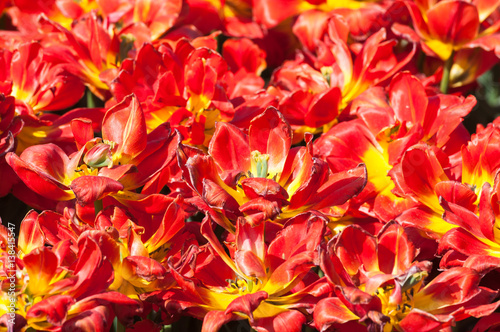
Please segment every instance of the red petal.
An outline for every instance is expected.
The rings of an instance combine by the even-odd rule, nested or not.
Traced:
[[[126,326],[133,323],[134,319],[134,316],[139,316],[142,312],[143,308],[140,302],[132,299],[120,293],[112,291],[107,291],[87,297],[79,302],[75,303],[71,309],[77,312],[84,312],[102,305],[110,309],[111,313],[116,316],[121,323]],[[109,319],[110,323],[113,319]]]
[[[61,326],[66,318],[67,313],[69,309],[76,301],[70,296],[66,295],[55,295],[41,301],[35,304],[28,310],[26,314],[26,318],[28,321],[32,320],[37,321],[46,321],[55,326]]]
[[[266,285],[266,289],[271,295],[278,296],[286,293],[295,285],[289,283],[293,281],[300,281],[296,278],[308,272],[310,268],[314,265],[314,262],[317,258],[317,253],[309,251],[305,251],[291,257],[282,264],[277,267],[275,271],[273,271]]]
[[[247,197],[253,199],[261,197],[271,201],[277,201],[280,205],[287,201],[288,197],[286,190],[273,180],[264,178],[246,178],[242,180],[241,179],[240,183]]]
[[[215,162],[221,167],[221,170],[226,171],[236,170],[245,172],[250,169],[250,149],[247,135],[241,130],[235,126],[229,123],[217,122],[215,132],[210,142],[208,152],[213,157]]]
[[[147,247],[149,252],[153,252],[172,239],[183,227],[186,214],[182,209],[176,202],[172,202],[168,207],[165,212],[161,222],[158,229],[154,234],[147,242]]]
[[[304,175],[298,181],[300,186],[292,195],[290,201],[289,210],[298,209],[303,206],[307,206],[310,200],[315,198],[318,193],[318,189],[327,182],[329,174],[329,168],[326,162],[323,161],[316,158],[311,158],[312,163],[304,163],[301,167],[300,175]],[[310,156],[308,152],[306,158]]]
[[[133,280],[138,278],[143,279],[149,282],[164,278],[167,272],[165,268],[158,262],[148,257],[138,256],[128,256],[123,260],[122,271],[124,278],[128,280]]]
[[[429,29],[429,31],[434,37],[439,39],[446,43],[451,43],[454,45],[458,45],[469,42],[477,36],[479,28],[479,17],[477,9],[474,4],[462,1],[448,0],[450,1],[440,2],[430,8],[427,14],[427,22]]]
[[[426,114],[428,99],[424,88],[422,84],[419,80],[408,73],[404,72],[397,75],[391,81],[389,93],[390,103],[398,119],[402,122],[409,122],[413,125],[420,124],[423,128],[426,121]]]
[[[318,302],[315,308],[314,315],[314,321],[317,327],[320,331],[324,331],[328,329],[331,325],[336,324],[343,324],[349,321],[359,320],[360,318],[348,309],[342,302],[339,298],[327,298]]]
[[[256,254],[249,250],[237,250],[234,256],[234,260],[236,265],[241,272],[247,276],[252,277],[261,278],[261,279],[266,277],[266,272],[265,267],[263,262],[260,258],[256,256]]]
[[[479,205],[479,219],[478,221],[481,234],[486,238],[490,240],[495,242],[495,229],[496,217],[495,212],[492,203],[492,195],[494,198],[490,184],[486,182],[483,185],[481,192],[480,200]],[[498,192],[497,194],[498,198]]]
[[[225,311],[226,315],[230,313],[240,313],[248,316],[250,321],[253,322],[253,312],[257,309],[261,302],[268,298],[268,294],[263,291],[259,291],[251,294],[246,294],[237,298],[230,303]]]
[[[266,253],[266,246],[264,240],[265,227],[265,223],[255,226],[249,223],[246,223],[243,218],[239,218],[236,227],[236,246],[238,250],[249,251],[253,252],[262,262],[264,262]]]
[[[71,189],[75,194],[78,204],[82,206],[93,203],[97,200],[101,199],[105,196],[109,194],[115,193],[119,191],[124,189],[123,185],[119,182],[115,180],[106,177],[100,176],[82,176],[73,180],[70,186]]]
[[[146,148],[147,142],[147,134],[146,125],[143,112],[139,102],[135,95],[128,95],[125,99],[108,110],[103,120],[102,131],[102,135],[103,139],[114,142],[118,145],[116,153],[120,153],[131,159],[139,154]]]
[[[228,193],[216,183],[208,179],[203,179],[203,186],[202,197],[207,203],[210,207],[216,209],[229,219],[235,221],[242,214],[239,210],[239,205],[237,201]]]
[[[469,255],[490,255],[491,247],[485,243],[481,241],[471,234],[466,230],[462,228],[456,228],[447,232],[442,238],[439,245],[440,251],[451,248],[456,250],[464,254]]]
[[[406,185],[417,195],[419,200],[435,211],[442,211],[437,196],[435,195],[434,188],[437,183],[444,180],[448,180],[440,163],[430,147],[426,146],[418,146],[407,151],[402,160],[403,174]]]
[[[94,133],[92,125],[92,121],[90,119],[82,118],[79,118],[71,120],[71,127],[77,148],[79,150],[89,141],[94,138]]]
[[[242,318],[235,314],[231,313],[227,314],[223,311],[209,311],[205,316],[203,320],[202,332],[209,332],[218,331],[225,324],[233,320],[238,320]]]
[[[387,274],[398,275],[408,270],[416,255],[416,250],[413,244],[409,239],[403,227],[394,222],[390,222],[384,226],[384,227],[377,236],[378,240],[378,254],[380,270]]]
[[[315,51],[317,45],[317,41],[321,39],[326,31],[330,16],[326,13],[322,11],[316,11],[312,10],[301,14],[294,23],[293,28],[294,35],[300,40],[301,44],[305,47],[310,51]]]
[[[307,320],[305,315],[299,311],[293,310],[289,310],[291,311],[286,311],[274,317],[263,318],[257,320],[252,324],[252,328],[256,329],[257,331],[274,332],[284,331],[295,332],[300,332],[303,326]]]
[[[415,298],[415,307],[420,308],[424,308],[428,312],[444,307],[463,303],[474,297],[479,293],[479,289],[478,285],[480,281],[481,277],[478,273],[473,270],[466,268],[456,267],[441,273],[429,283],[419,292]]]
[[[429,313],[417,309],[413,309],[408,314],[398,325],[405,331],[419,331],[426,332],[437,331],[445,328],[452,325],[453,320],[453,316],[447,316],[439,318]]]
[[[240,211],[245,214],[245,220],[253,226],[260,225],[261,222],[268,220],[273,220],[281,213],[280,206],[281,205],[274,201],[270,201],[261,197],[257,197],[259,198],[252,199],[239,207]]]
[[[472,331],[473,332],[479,332],[494,331],[500,327],[500,313],[494,313],[490,315],[479,320]]]
[[[8,153],[5,158],[7,162],[26,185],[32,190],[46,198],[56,200],[69,200],[75,197],[64,190],[69,189],[60,182],[64,177],[65,173],[65,167],[69,161],[67,157],[61,149],[54,145],[50,144],[48,145],[39,145],[28,148],[21,154],[22,158],[20,158],[13,153]]]
[[[76,299],[81,298],[104,291],[112,283],[114,275],[113,272],[113,268],[109,260],[106,260],[97,242],[93,239],[85,236],[80,238],[78,243],[79,251],[78,261],[74,269],[74,275],[78,277],[77,282],[74,287],[73,295]]]
[[[284,228],[279,232],[269,246],[268,251],[268,256],[274,256],[280,259],[285,260],[298,254],[304,252],[317,250],[325,231],[326,221],[324,218],[308,213],[304,213],[294,217],[287,221]]]
[[[313,199],[314,204],[312,208],[318,210],[325,207],[331,206],[335,206],[343,204],[361,192],[367,183],[367,174],[365,164],[361,164],[354,168],[349,170],[336,173],[330,176],[327,182],[322,185]]]
[[[45,237],[38,222],[38,213],[33,210],[31,210],[24,218],[21,224],[19,235],[18,244],[19,248],[25,255],[30,253],[33,250],[44,245],[45,243]]]
[[[316,128],[320,127],[336,119],[339,113],[339,109],[342,99],[342,93],[339,87],[334,87],[315,95],[304,118],[304,124],[309,127]]]
[[[473,191],[466,185],[459,182],[453,181],[443,181],[436,184],[434,188],[436,195],[441,197],[448,202],[450,202],[461,206],[470,211],[475,211],[475,204],[477,197]]]
[[[283,170],[284,164],[292,143],[292,132],[290,126],[286,121],[281,113],[272,107],[268,107],[263,113],[252,120],[250,124],[249,133],[249,137],[250,151],[258,151],[262,154],[269,154],[268,169],[270,174],[275,174],[279,173]]]
[[[253,13],[256,21],[264,25],[265,27],[270,28],[275,26],[279,24],[280,22],[298,12],[298,7],[299,3],[297,0],[293,0],[285,2],[279,1],[275,1],[271,2],[263,0],[256,0],[253,4]]]
[[[361,268],[365,271],[379,271],[379,267],[377,253],[377,241],[373,236],[359,227],[355,226],[348,226],[341,233],[335,245],[335,251],[337,255],[350,275],[356,275]]]

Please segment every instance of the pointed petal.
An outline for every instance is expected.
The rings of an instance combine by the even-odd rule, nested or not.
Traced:
[[[443,329],[452,325],[453,321],[453,316],[445,316],[439,318],[431,314],[421,310],[417,309],[413,309],[398,325],[405,331],[419,331],[426,332],[437,331]]]
[[[449,1],[445,2],[440,2],[430,8],[427,14],[427,22],[430,34],[434,36],[440,38],[443,42],[455,45],[463,44],[472,40],[476,37],[480,25],[478,12],[476,6],[471,3],[460,1]]]
[[[38,213],[33,210],[31,210],[24,218],[21,224],[19,235],[18,243],[18,247],[25,255],[30,253],[33,250],[44,245],[45,243],[45,237],[38,222]]]
[[[269,174],[280,174],[283,170],[284,164],[292,143],[292,131],[290,126],[286,121],[281,113],[272,107],[268,107],[263,113],[252,120],[250,124],[249,133],[249,137],[250,151],[258,151],[262,154],[269,154],[268,168]]]
[[[442,238],[440,242],[439,249],[440,251],[451,248],[456,250],[463,254],[472,255],[491,255],[500,256],[500,246],[493,243],[486,243],[481,241],[466,230],[462,228],[456,228],[447,232]]]
[[[415,307],[427,312],[432,312],[435,310],[456,304],[460,304],[470,299],[479,293],[479,284],[481,277],[476,271],[467,268],[457,267],[441,273],[416,294],[414,298],[414,307]]]
[[[150,238],[145,245],[150,253],[154,252],[163,245],[172,239],[184,226],[184,221],[186,217],[186,213],[182,209],[176,202],[172,202],[168,207],[165,212],[162,220],[157,231]]]
[[[136,156],[144,150],[147,144],[147,134],[146,125],[143,112],[139,102],[135,95],[128,95],[125,99],[108,110],[103,120],[102,131],[102,135],[103,139],[114,142],[118,145],[117,152],[127,158],[131,159]]]
[[[282,331],[297,332],[301,331],[303,326],[307,320],[304,314],[297,310],[290,310],[279,314],[273,317],[263,318],[257,320],[252,324],[252,328],[253,328],[260,332],[277,332]]]
[[[227,314],[223,311],[214,311],[207,312],[203,320],[203,324],[201,332],[207,332],[218,331],[225,324],[233,320],[238,320],[242,318],[235,314],[231,313]]]
[[[360,164],[355,168],[345,171],[335,173],[329,177],[328,181],[321,186],[318,191],[313,200],[314,204],[312,208],[318,210],[325,207],[341,205],[357,195],[363,190],[367,182],[367,173],[365,164]]]
[[[31,320],[36,321],[46,321],[55,326],[61,326],[65,319],[66,319],[67,313],[70,308],[76,301],[70,296],[66,295],[55,295],[41,301],[35,304],[27,311],[26,315],[26,319],[30,322]]]
[[[225,309],[225,314],[234,313],[240,313],[245,315],[249,317],[250,322],[254,321],[253,317],[253,313],[262,302],[268,298],[268,294],[263,291],[257,291],[259,292],[244,295],[237,298],[229,304],[226,310]]]
[[[67,192],[67,187],[62,184],[65,174],[65,167],[70,160],[60,148],[52,144],[47,145],[38,145],[27,149],[21,154],[21,158],[13,153],[8,153],[5,158],[7,162],[26,185],[32,190],[44,197],[55,200],[69,200],[75,197],[72,194]]]
[[[249,251],[253,252],[262,262],[264,262],[266,253],[266,247],[264,239],[265,222],[255,226],[249,223],[245,222],[245,219],[239,217],[236,227],[236,246],[238,250]]]
[[[389,92],[390,103],[397,117],[401,122],[405,121],[410,123],[413,125],[419,124],[423,127],[426,122],[426,114],[428,99],[423,84],[416,78],[407,73],[400,73],[393,78],[390,85]]]
[[[222,170],[227,171],[235,170],[245,172],[250,169],[250,148],[247,135],[241,130],[235,126],[228,123],[218,122],[213,136],[210,142],[208,152],[213,157],[215,162],[219,165]]]
[[[92,125],[92,121],[90,119],[82,118],[78,118],[71,120],[71,127],[77,148],[79,150],[89,141],[94,138],[94,133]]]
[[[379,271],[379,266],[377,254],[378,247],[376,239],[370,234],[359,227],[355,226],[348,226],[343,230],[338,239],[335,246],[335,251],[337,255],[350,275],[356,275],[360,269],[367,271]]]
[[[82,176],[73,180],[70,186],[71,190],[74,192],[78,203],[82,206],[92,203],[103,198],[104,196],[123,190],[123,185],[119,182],[115,180],[105,177],[99,176]]]
[[[352,321],[359,320],[360,318],[347,308],[342,302],[339,298],[330,297],[319,301],[315,308],[314,315],[314,320],[317,328],[321,331],[325,331],[333,324],[343,324],[347,322]]]
[[[416,255],[416,250],[413,244],[409,239],[403,227],[394,222],[387,223],[377,236],[378,240],[378,254],[380,269],[383,272],[387,274],[398,275],[406,271],[411,265]]]

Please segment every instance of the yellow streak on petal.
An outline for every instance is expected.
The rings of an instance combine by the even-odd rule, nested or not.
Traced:
[[[453,44],[443,43],[442,41],[435,39],[431,39],[433,40],[429,40],[425,41],[425,44],[433,51],[444,61],[446,61],[451,55],[454,48]]]
[[[305,1],[301,1],[299,8],[301,12],[313,9],[318,9],[324,11],[330,11],[337,8],[341,8],[358,9],[364,7],[365,5],[364,1],[342,0],[343,1],[335,0],[327,0],[326,3],[318,5],[313,5]],[[370,1],[365,1],[366,3]]]
[[[440,217],[442,216],[437,214],[433,214],[433,216],[426,220],[420,220],[421,224],[422,227],[431,232],[440,236],[440,237],[450,230],[457,227],[457,226],[449,223],[445,221]]]
[[[367,167],[367,171],[368,181],[373,184],[378,192],[381,192],[388,188],[392,189],[394,186],[393,182],[387,174],[393,168],[388,162],[388,156],[386,150],[382,153],[374,147],[370,147],[364,154],[361,158]]]

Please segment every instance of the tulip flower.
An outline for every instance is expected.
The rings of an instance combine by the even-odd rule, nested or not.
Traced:
[[[285,219],[302,212],[343,204],[358,193],[365,185],[365,169],[363,165],[355,165],[352,169],[337,173],[330,174],[327,164],[311,155],[311,146],[290,149],[292,140],[291,128],[280,113],[270,107],[262,114],[252,120],[247,136],[243,131],[227,123],[218,123],[209,147],[209,155],[196,153],[192,156],[187,156],[185,147],[180,150],[179,159],[184,176],[191,188],[205,201],[209,208],[218,212],[218,222],[224,227],[231,229],[231,221],[236,221],[238,217],[245,216],[255,224],[268,219]]]
[[[67,66],[68,70],[82,80],[92,92],[96,96],[104,100],[109,98],[109,88],[105,83],[106,72],[111,74],[112,70],[117,68],[122,60],[120,57],[120,39],[116,32],[101,23],[95,13],[91,12],[77,21],[70,31],[59,24],[43,16],[40,19],[40,23],[44,31],[52,36],[52,38],[43,40],[43,45],[50,49],[51,54],[62,56],[70,62]]]
[[[406,150],[418,142],[425,141],[432,145],[444,149],[445,153],[454,156],[460,153],[461,144],[465,144],[468,138],[460,123],[471,110],[475,103],[473,98],[464,99],[452,96],[440,95],[435,96],[426,94],[424,87],[416,78],[406,73],[400,73],[393,78],[387,92],[378,87],[371,88],[354,100],[352,106],[359,119],[339,123],[315,142],[314,153],[328,162],[332,170],[340,171],[362,162],[366,165],[368,174],[368,185],[356,200],[362,202],[365,206],[361,208],[365,213],[373,214],[382,220],[389,221],[415,205],[415,200],[407,198],[404,182],[399,179],[410,170],[406,163],[400,164]],[[452,172],[458,172],[456,167],[451,167]]]
[[[284,328],[290,331],[300,331],[306,319],[301,310],[310,311],[314,305],[308,298],[318,297],[329,291],[323,279],[317,279],[313,283],[295,288],[308,273],[317,258],[316,249],[321,240],[325,225],[325,219],[309,214],[301,214],[289,220],[271,243],[266,247],[264,236],[268,226],[264,223],[254,227],[242,218],[238,220],[234,242],[228,245],[232,254],[228,255],[214,233],[209,219],[203,220],[201,232],[208,242],[208,248],[199,248],[188,254],[177,264],[170,263],[170,268],[179,286],[154,296],[161,298],[167,311],[174,314],[182,308],[189,314],[204,320],[203,331],[217,330],[225,323],[234,320],[248,319],[252,327],[257,329]],[[185,259],[191,260],[194,264],[185,264]]]
[[[495,206],[496,174],[499,167],[496,156],[497,152],[496,143],[498,139],[498,128],[491,126],[472,137],[471,142],[462,148],[462,177],[458,178],[449,173],[450,168],[448,163],[439,152],[425,146],[416,146],[405,153],[402,162],[405,183],[415,196],[425,207],[410,210],[401,215],[400,219],[426,230],[434,236],[440,237],[458,226],[464,227],[465,220],[470,218],[475,219],[482,215],[480,228],[473,232],[478,236],[492,239],[491,228],[496,222],[495,212],[485,212],[490,210],[489,205]]]
[[[413,40],[420,43],[425,53],[439,58],[444,61],[440,90],[445,94],[449,87],[452,70],[464,70],[455,60],[455,53],[465,49],[479,48],[485,52],[497,52],[495,47],[498,43],[500,25],[489,19],[490,15],[494,16],[499,3],[479,0],[475,1],[443,0],[445,1],[407,1],[405,4],[412,18],[414,29],[395,23],[395,32],[408,36]],[[470,57],[466,67],[471,67]],[[488,66],[493,66],[495,61],[490,61]],[[478,65],[474,63],[472,67]]]
[[[484,287],[478,286],[482,276],[472,269],[463,267],[451,269],[443,272],[426,284],[422,283],[427,277],[432,264],[426,261],[414,262],[417,251],[402,227],[394,223],[388,223],[376,237],[355,226],[348,226],[329,244],[328,251],[322,258],[322,268],[330,281],[335,284],[335,297],[323,299],[317,304],[314,315],[316,326],[320,329],[334,327],[343,329],[343,324],[349,324],[345,328],[364,325],[369,329],[388,331],[398,330],[407,331],[418,329],[428,330],[441,329],[452,326],[455,322],[471,316],[478,317],[487,316],[496,310],[500,302],[492,302],[496,296],[496,292]]]
[[[109,84],[118,102],[131,93],[136,94],[144,109],[146,123],[148,132],[150,132],[165,122],[169,122],[172,127],[180,131],[187,143],[195,145],[207,145],[214,130],[215,122],[223,120],[229,121],[234,111],[233,106],[229,101],[226,90],[224,77],[229,75],[227,65],[219,54],[207,48],[196,48],[186,40],[180,40],[173,49],[165,45],[156,50],[152,45],[146,44],[139,50],[135,59],[129,59],[123,63],[119,75]]]
[[[176,134],[163,126],[147,135],[142,109],[134,96],[129,96],[123,102],[108,110],[103,121],[102,132],[102,138],[92,139],[93,134],[91,125],[88,120],[73,120],[72,124],[79,151],[70,158],[62,149],[53,144],[39,145],[28,148],[20,156],[10,153],[5,157],[7,161],[25,184],[33,191],[52,200],[64,201],[76,198],[78,203],[83,206],[101,199],[105,196],[111,194],[117,195],[125,190],[132,190],[143,185],[171,161],[174,156],[170,144],[175,141]],[[44,155],[45,159],[39,157]],[[128,197],[125,193],[124,198]]]
[[[313,55],[306,50],[306,56],[313,58],[315,69],[302,58],[287,62],[273,74],[268,92],[280,99],[279,109],[294,128],[295,133],[313,132],[311,133],[325,132],[334,125],[338,116],[357,96],[370,87],[379,84],[394,74],[410,61],[414,53],[415,49],[401,55],[394,53],[396,40],[386,40],[386,33],[383,28],[368,38],[354,58],[347,43],[348,29],[346,22],[336,16],[331,16],[325,25],[323,34],[310,36],[298,27],[294,30],[299,34],[305,45],[316,45]]]

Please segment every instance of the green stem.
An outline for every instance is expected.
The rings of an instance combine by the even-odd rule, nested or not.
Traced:
[[[87,88],[86,95],[87,107],[90,108],[95,108],[95,103],[94,96],[90,90],[88,89]]]
[[[124,332],[126,331],[125,326],[124,326],[120,323],[116,317],[115,318],[113,322],[113,329],[111,329],[115,332]]]
[[[420,72],[424,72],[424,66],[426,58],[425,52],[421,51],[418,56],[417,61],[417,67]]]
[[[103,209],[103,205],[102,200],[98,200],[94,201],[95,216],[96,214],[96,217],[98,213]]]
[[[444,65],[442,77],[440,87],[441,92],[445,94],[448,92],[449,85],[450,79],[450,74],[453,63],[454,53],[455,53],[453,50],[449,57],[446,61]]]

